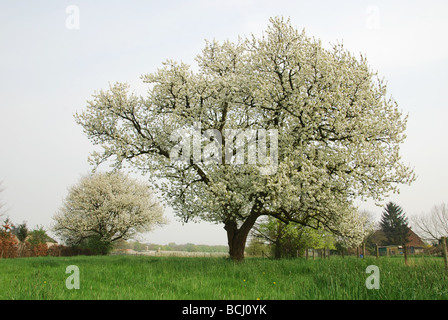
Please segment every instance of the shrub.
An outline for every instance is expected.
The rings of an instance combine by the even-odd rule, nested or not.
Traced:
[[[32,244],[31,247],[32,256],[36,257],[41,256],[47,256],[48,254],[48,247],[46,243],[40,243],[36,244]]]
[[[87,255],[107,255],[113,248],[111,242],[106,241],[99,236],[95,235],[83,240],[83,241],[76,247],[82,251],[90,253]]]
[[[17,257],[18,251],[18,242],[15,236],[12,234],[11,229],[12,225],[10,224],[8,218],[1,227],[0,230],[0,258],[12,258]]]
[[[62,251],[64,246],[60,245],[52,245],[52,246],[48,248],[48,255],[51,256],[55,257],[62,256]]]
[[[31,245],[29,242],[25,241],[23,242],[19,242],[18,245],[18,257],[31,257],[32,255]]]

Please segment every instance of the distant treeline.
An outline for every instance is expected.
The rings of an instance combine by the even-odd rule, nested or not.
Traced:
[[[188,244],[177,244],[173,242],[169,243],[165,245],[149,243],[142,243],[138,241],[121,241],[114,245],[114,249],[132,249],[136,251],[145,251],[147,250],[156,251],[160,249],[162,251],[175,251],[198,252],[219,252],[228,253],[228,246],[222,245],[207,245],[187,243]]]

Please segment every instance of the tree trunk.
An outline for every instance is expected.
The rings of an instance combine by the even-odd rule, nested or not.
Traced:
[[[244,261],[244,257],[245,241],[242,236],[234,236],[231,241],[230,239],[229,242],[229,254],[231,259],[236,262],[240,262]]]
[[[282,237],[282,226],[283,222],[277,221],[277,234],[276,238],[274,242],[274,259],[278,259],[277,260],[281,259],[283,250],[281,241]]]
[[[274,242],[274,258],[278,260],[281,259],[282,253],[281,247],[280,240],[276,239],[278,240]]]
[[[229,254],[231,259],[236,262],[240,262],[244,261],[244,253],[247,237],[250,231],[259,215],[253,214],[246,218],[246,219],[239,229],[235,220],[230,220],[226,222],[224,228],[227,232],[227,236],[229,249]]]
[[[376,244],[376,259],[380,258],[379,257],[379,251],[378,244]]]

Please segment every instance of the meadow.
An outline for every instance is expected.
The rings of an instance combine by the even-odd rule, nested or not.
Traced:
[[[258,258],[247,258],[244,263],[236,263],[224,258],[202,258],[123,256],[77,256],[75,257],[42,257],[7,259],[0,259],[0,299],[55,300],[87,299],[154,300],[300,300],[368,300],[372,299],[403,300],[424,299],[435,300],[448,299],[448,277],[444,274],[443,259],[434,257],[410,257],[410,266],[405,266],[402,258],[380,257],[378,260],[374,258],[336,257],[329,259],[296,259],[274,260]],[[380,273],[380,289],[367,289],[366,280],[369,276],[365,269],[370,265],[378,266]],[[68,265],[75,265],[79,268],[80,289],[67,289],[66,280],[70,275],[65,272]]]

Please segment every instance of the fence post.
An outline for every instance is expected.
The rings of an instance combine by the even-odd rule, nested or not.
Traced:
[[[445,272],[447,272],[448,274],[448,261],[447,250],[446,237],[442,237],[441,239],[442,243],[442,252],[444,259],[445,268]]]
[[[403,244],[404,253],[405,265],[408,266],[408,255],[407,248],[407,244]]]

